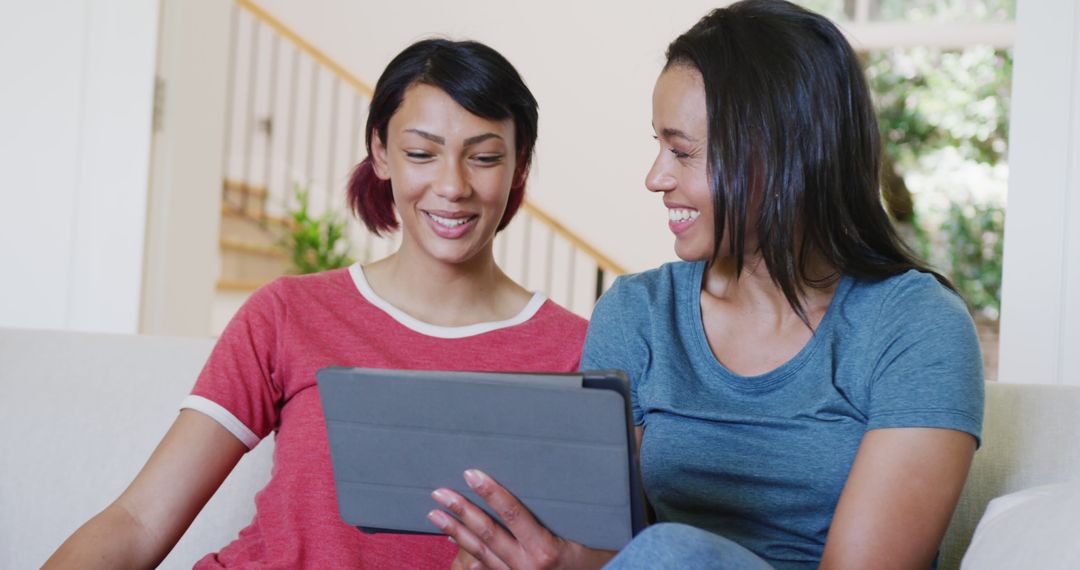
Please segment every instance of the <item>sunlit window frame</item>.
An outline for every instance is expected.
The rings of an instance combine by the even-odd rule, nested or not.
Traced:
[[[956,50],[974,46],[991,46],[998,49],[1008,49],[1013,47],[1015,40],[1015,21],[925,22],[897,21],[879,21],[871,19],[871,0],[855,0],[853,19],[837,21],[857,51],[873,51],[900,48],[926,47],[948,50]]]

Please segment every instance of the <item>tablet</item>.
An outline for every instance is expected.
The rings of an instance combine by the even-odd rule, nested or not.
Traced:
[[[559,536],[597,549],[619,549],[647,524],[629,407],[628,380],[620,370],[559,374],[413,371],[330,367],[317,371],[317,382],[325,417],[340,514],[344,521],[367,532],[441,534],[425,517],[437,505],[429,494],[438,487],[452,488],[499,519],[466,485],[461,475],[468,468],[480,468],[517,496],[542,524]]]

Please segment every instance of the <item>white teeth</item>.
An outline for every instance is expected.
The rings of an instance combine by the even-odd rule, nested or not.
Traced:
[[[700,212],[696,210],[681,208],[671,208],[668,210],[669,220],[677,222],[688,220],[692,220],[698,218],[700,214]]]
[[[430,217],[439,224],[449,228],[454,228],[466,223],[470,219],[469,217],[461,218],[447,218],[429,213]]]

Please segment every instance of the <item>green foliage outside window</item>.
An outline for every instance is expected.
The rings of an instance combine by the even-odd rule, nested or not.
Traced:
[[[949,276],[977,315],[994,320],[999,315],[1002,259],[1002,237],[1008,168],[1006,162],[1008,115],[1012,69],[1012,51],[977,46],[953,51],[924,48],[897,49],[864,54],[865,68],[878,109],[885,154],[883,185],[886,202],[895,215],[900,233],[933,267]],[[867,18],[872,22],[955,24],[1014,21],[1017,0],[866,0]],[[855,19],[862,0],[795,0],[802,5],[847,26]]]
[[[916,165],[920,157],[951,147],[959,152],[964,160],[990,165],[1004,163],[1007,137],[1010,82],[1012,71],[1012,53],[984,47],[975,47],[963,51],[943,52],[939,50],[920,48],[874,53],[867,57],[866,70],[876,99],[886,150],[900,167],[910,169]]]
[[[916,251],[954,282],[974,312],[986,318],[996,319],[1000,309],[1003,222],[1008,171],[1006,161],[1009,98],[1012,67],[1012,52],[977,46],[956,52],[922,48],[876,52],[866,56],[866,71],[876,100],[885,152],[910,193],[915,209],[907,232]]]
[[[346,222],[337,212],[329,211],[318,217],[312,216],[310,212],[309,191],[296,184],[294,189],[295,204],[286,204],[286,211],[291,224],[284,239],[286,248],[290,253],[294,273],[305,274],[319,272],[349,266],[352,262],[348,241],[345,237]]]
[[[950,245],[950,277],[970,306],[980,311],[987,317],[996,318],[1000,307],[1000,294],[1002,278],[1002,265],[1004,217],[1004,209],[999,205],[951,203],[949,207],[949,212],[939,229],[940,233],[950,237],[952,241]]]

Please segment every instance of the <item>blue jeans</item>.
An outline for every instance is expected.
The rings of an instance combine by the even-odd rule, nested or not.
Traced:
[[[648,570],[664,568],[743,570],[774,570],[771,565],[745,548],[721,536],[682,523],[660,523],[649,526],[620,551],[618,555],[605,566],[605,570]]]

